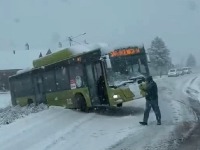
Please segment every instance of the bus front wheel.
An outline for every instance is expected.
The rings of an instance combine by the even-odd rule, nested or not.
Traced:
[[[76,94],[75,97],[75,106],[78,110],[79,109],[84,112],[87,112],[87,108],[88,110],[87,106],[86,101],[83,95],[81,94]]]
[[[33,102],[33,100],[32,99],[28,99],[27,102],[28,106],[30,106]]]

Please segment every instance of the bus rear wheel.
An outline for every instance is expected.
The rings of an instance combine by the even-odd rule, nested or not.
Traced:
[[[33,102],[33,100],[32,99],[28,99],[27,102],[28,106],[30,106]]]
[[[75,97],[75,106],[76,108],[81,110],[83,112],[87,112],[88,108],[87,107],[86,101],[83,95],[79,94],[76,94]]]
[[[117,107],[122,107],[122,103],[118,103],[120,104],[117,104]]]

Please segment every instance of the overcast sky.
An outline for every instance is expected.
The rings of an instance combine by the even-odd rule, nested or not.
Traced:
[[[75,36],[86,31],[86,35],[77,39],[78,43],[86,39],[88,43],[96,43],[103,42],[111,45],[140,44],[144,44],[146,48],[149,48],[152,40],[157,36],[161,37],[171,51],[171,55],[174,63],[179,63],[187,58],[187,54],[191,53],[195,55],[197,59],[200,57],[200,1],[198,0],[0,0],[0,50],[24,49],[25,42],[29,42],[30,48],[35,48],[39,49],[44,48],[56,48],[59,41],[62,41],[64,46],[68,44],[66,40],[66,36]]]

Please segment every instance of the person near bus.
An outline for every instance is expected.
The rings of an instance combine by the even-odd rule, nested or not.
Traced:
[[[105,101],[105,82],[103,76],[101,75],[98,80],[97,83],[97,91],[99,99],[102,105]]]
[[[143,95],[141,96],[146,97],[146,85],[145,78],[141,78],[143,79],[138,80],[138,83],[140,91],[140,95]]]
[[[146,109],[145,107],[143,122],[140,122],[140,124],[145,125],[149,124],[148,123],[149,114],[151,109],[152,108],[156,116],[157,121],[157,125],[161,125],[161,115],[158,103],[158,91],[156,82],[154,81],[153,80],[152,76],[148,76],[146,79],[146,85],[145,89],[146,95],[145,93],[146,103]]]

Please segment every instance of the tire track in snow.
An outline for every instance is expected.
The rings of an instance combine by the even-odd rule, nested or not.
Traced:
[[[95,114],[88,114],[86,117],[76,122],[69,127],[60,135],[60,133],[55,136],[54,137],[53,143],[52,141],[50,144],[49,144],[45,146],[44,150],[48,150],[56,146],[56,144],[60,144],[59,143],[66,140],[66,138],[64,137],[68,136],[74,132],[77,128],[86,123],[87,123],[93,119],[94,119]]]
[[[0,135],[4,135],[5,136],[0,136],[0,140],[1,150],[13,149],[30,150],[41,149],[45,149],[46,146],[50,145],[56,141],[55,136],[58,138],[63,135],[63,133],[67,129],[68,131],[73,129],[73,126],[77,126],[79,125],[89,118],[93,117],[94,116],[89,114],[89,115],[62,108],[52,108],[54,109],[47,110],[42,112],[19,120],[15,123],[5,126],[0,129]],[[12,131],[9,130],[11,129]]]
[[[3,134],[4,135],[3,142],[7,141],[11,141],[13,138],[17,139],[25,134],[30,132],[34,127],[38,127],[42,125],[40,124],[44,124],[44,122],[52,123],[54,118],[58,117],[63,114],[63,111],[58,111],[54,112],[53,116],[48,116],[46,115],[55,109],[48,109],[46,110],[45,110],[39,113],[33,115],[35,116],[33,118],[31,115],[32,119],[29,119],[29,116],[22,118],[24,119],[24,122],[26,122],[26,128],[21,128],[20,130],[20,126],[16,125],[16,127],[14,122],[14,124],[10,124],[9,126],[5,126],[4,129],[5,131],[8,131],[5,129],[9,129],[8,128],[10,129],[8,130],[13,133],[12,134],[8,134],[7,136],[6,132],[5,132],[0,131],[1,135]],[[40,119],[40,115],[42,116],[46,116],[46,117],[35,122],[34,122],[31,120],[39,117]],[[10,125],[14,127],[15,128],[10,128],[8,127],[11,126]],[[23,119],[21,118],[15,121],[20,121],[20,119]],[[0,140],[0,145],[3,144]]]

